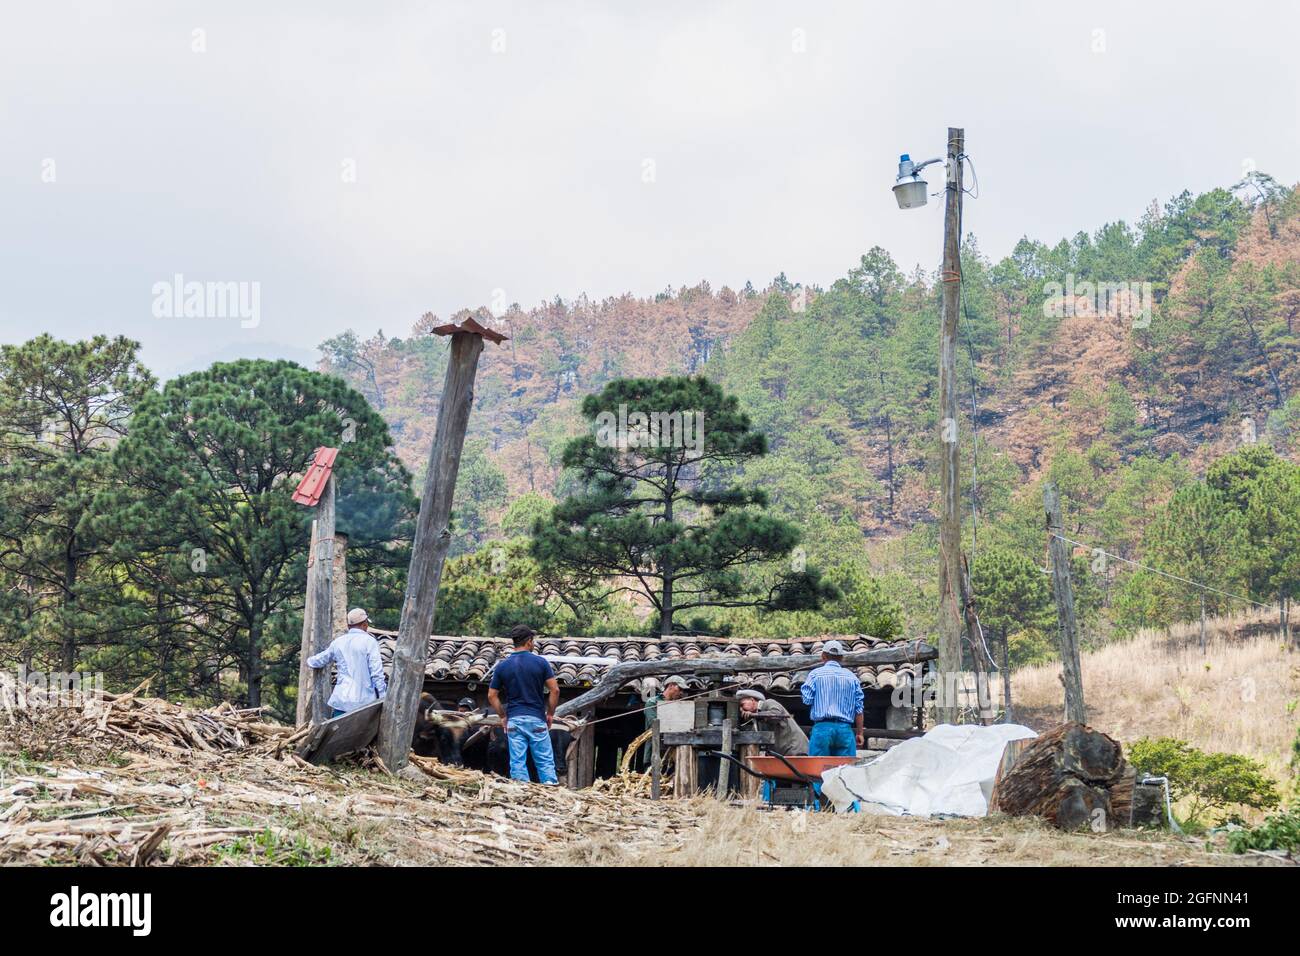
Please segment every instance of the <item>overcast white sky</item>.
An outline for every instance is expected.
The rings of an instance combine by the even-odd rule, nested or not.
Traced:
[[[44,330],[68,339],[108,331],[140,339],[147,363],[161,374],[245,353],[306,357],[320,340],[343,329],[404,335],[420,314],[491,304],[494,289],[527,307],[557,295],[651,294],[669,285],[765,283],[782,270],[793,279],[829,284],[878,243],[906,267],[935,265],[940,254],[941,206],[900,213],[889,191],[900,151],[925,158],[942,152],[947,125],[964,126],[983,190],[964,218],[989,256],[1003,256],[1022,234],[1050,240],[1121,217],[1134,222],[1151,199],[1233,183],[1248,162],[1290,184],[1300,180],[1297,4],[1114,3],[1067,8],[1057,3],[286,3],[7,3],[0,35],[0,341],[18,342]],[[155,318],[152,287],[178,273],[188,280],[260,283],[260,324],[243,329],[238,318]]]

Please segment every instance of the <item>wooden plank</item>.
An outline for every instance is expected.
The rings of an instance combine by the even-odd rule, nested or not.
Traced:
[[[730,654],[690,659],[660,659],[624,662],[609,668],[591,689],[559,706],[555,715],[566,716],[614,696],[627,682],[644,677],[675,674],[719,678],[742,673],[810,670],[822,664],[820,654],[807,654],[760,658]],[[844,667],[883,664],[917,663],[937,659],[938,653],[935,648],[921,641],[912,641],[869,650],[848,652],[840,659]]]
[[[388,704],[383,713],[379,738],[379,754],[393,772],[406,765],[423,682],[428,639],[431,632],[445,558],[451,542],[449,523],[462,451],[473,399],[473,390],[479,356],[484,346],[480,335],[462,331],[452,335],[450,354],[417,522],[399,630],[392,657]]]
[[[343,755],[363,749],[374,740],[378,731],[384,701],[375,701],[364,706],[319,724],[297,751],[298,756],[316,765],[329,763]]]
[[[720,729],[669,733],[661,734],[665,746],[686,746],[720,748],[724,743],[724,730]],[[731,740],[733,745],[749,745],[772,746],[775,742],[775,731],[732,731]]]

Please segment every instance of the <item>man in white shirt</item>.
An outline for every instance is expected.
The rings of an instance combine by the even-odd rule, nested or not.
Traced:
[[[353,608],[347,615],[348,630],[334,639],[326,650],[309,658],[307,662],[310,668],[319,669],[335,664],[337,680],[328,702],[333,710],[333,718],[385,697],[387,688],[378,643],[368,632],[368,614],[363,608]]]

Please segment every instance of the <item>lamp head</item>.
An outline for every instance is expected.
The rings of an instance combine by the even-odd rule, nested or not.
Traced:
[[[928,199],[928,183],[915,172],[915,165],[908,154],[902,154],[900,158],[897,180],[893,190],[899,209],[909,209],[924,206]]]

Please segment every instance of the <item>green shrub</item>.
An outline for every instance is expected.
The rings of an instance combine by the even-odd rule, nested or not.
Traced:
[[[1177,738],[1142,738],[1129,747],[1129,760],[1141,773],[1168,777],[1171,797],[1175,801],[1188,800],[1187,822],[1194,827],[1201,825],[1203,816],[1210,811],[1225,811],[1233,807],[1267,809],[1277,806],[1280,798],[1276,786],[1260,763],[1244,756],[1224,753],[1206,753]],[[1219,822],[1231,815],[1223,812]]]
[[[1229,833],[1229,849],[1236,854],[1244,853],[1248,850],[1283,850],[1294,854],[1300,851],[1300,805],[1271,815],[1259,826]]]

